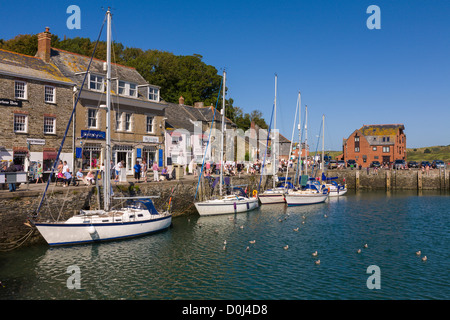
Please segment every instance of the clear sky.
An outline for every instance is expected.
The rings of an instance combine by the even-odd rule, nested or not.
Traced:
[[[104,15],[102,8],[112,7],[114,40],[130,47],[168,51],[178,55],[201,54],[205,63],[215,66],[221,75],[223,67],[227,70],[228,98],[234,98],[234,104],[248,113],[258,108],[269,122],[274,99],[274,73],[278,74],[277,125],[283,135],[290,139],[298,92],[301,91],[302,115],[306,104],[308,108],[308,135],[311,149],[315,149],[323,113],[325,116],[325,149],[342,150],[342,140],[365,124],[405,124],[408,147],[450,145],[450,0],[421,1],[415,0],[343,0],[339,1],[311,0],[277,0],[201,1],[197,0],[121,1],[42,0],[38,1],[1,1],[2,23],[0,38],[9,39],[18,34],[35,34],[43,31],[46,26],[60,37],[89,37],[96,40]],[[66,23],[70,15],[66,13],[67,7],[73,4],[81,8],[81,30],[68,30]],[[370,5],[377,5],[381,12],[381,29],[367,29],[366,21],[372,15],[365,12]]]

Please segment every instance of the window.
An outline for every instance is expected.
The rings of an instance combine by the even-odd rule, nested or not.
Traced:
[[[15,81],[15,98],[20,99],[27,99],[27,85],[25,82],[19,81]]]
[[[97,91],[104,91],[103,86],[103,77],[101,76],[90,74],[89,87],[89,89]]]
[[[149,100],[159,102],[159,89],[157,88],[153,88],[149,87],[149,96],[148,98]]]
[[[27,124],[28,116],[23,114],[14,114],[14,132],[22,133],[26,133],[27,131]]]
[[[359,147],[355,147],[355,152],[359,152],[360,150],[360,148]]]
[[[122,130],[122,112],[116,112],[116,130],[118,130],[118,131]]]
[[[137,95],[136,84],[129,83],[129,96],[136,97]]]
[[[358,136],[355,136],[354,140],[355,142],[359,142],[360,141]]]
[[[375,146],[373,147],[372,148],[373,151],[377,151],[377,147]]]
[[[55,128],[56,119],[53,117],[44,117],[44,134],[54,134],[56,133]]]
[[[88,125],[86,125],[90,128],[97,128],[97,115],[98,113],[96,109],[88,109],[88,120]]]
[[[51,86],[45,86],[44,92],[45,98],[45,102],[50,103],[55,103],[55,87]]]
[[[383,152],[385,153],[389,153],[390,151],[390,147],[383,147]]]
[[[146,119],[146,132],[149,133],[153,133],[153,125],[154,117],[152,116],[147,116]]]
[[[124,123],[125,127],[124,130],[127,131],[131,131],[131,114],[129,113],[125,113],[125,119]]]
[[[118,94],[120,95],[124,95],[128,96],[137,97],[137,85],[135,84],[123,81],[118,81]]]

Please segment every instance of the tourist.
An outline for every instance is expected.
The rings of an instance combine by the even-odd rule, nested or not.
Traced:
[[[144,160],[141,167],[141,177],[145,183],[146,181],[147,183],[147,164],[145,158]]]
[[[40,163],[38,163],[37,171],[37,175],[36,184],[41,180],[42,184],[44,182],[43,179],[43,169]]]
[[[93,184],[94,179],[95,177],[93,173],[91,172],[93,171],[89,171],[86,177],[87,184],[90,185],[88,184]]]
[[[89,184],[85,178],[82,172],[82,170],[80,167],[78,171],[76,174],[76,179],[83,181],[86,185],[90,185]],[[77,184],[78,186],[78,183]]]
[[[133,168],[134,168],[134,172],[135,182],[139,182],[140,181],[141,165],[140,166],[139,161],[136,161],[136,163]]]
[[[59,163],[57,167],[57,171],[62,173],[63,172],[63,168],[64,166],[62,160],[59,160]]]
[[[164,167],[161,173],[162,177],[163,177],[167,180],[170,180],[170,176],[168,172],[167,167]]]
[[[13,162],[11,162],[9,166],[5,171],[8,172],[16,172],[17,170]],[[9,187],[9,192],[13,192],[16,191],[16,184],[15,182],[13,183],[8,183]]]
[[[67,161],[64,161],[64,162],[63,166],[62,171],[64,175],[65,173],[69,167],[67,163]]]
[[[157,165],[156,160],[153,164],[152,168],[154,176],[154,181],[159,181],[158,172],[159,168],[158,167],[158,163]]]
[[[69,186],[72,179],[72,174],[71,176],[70,170],[68,167],[64,173],[64,183],[63,187]]]

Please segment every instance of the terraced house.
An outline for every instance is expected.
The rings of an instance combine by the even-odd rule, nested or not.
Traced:
[[[114,163],[124,160],[127,174],[132,175],[134,163],[144,161],[150,164],[155,161],[162,167],[164,158],[164,109],[167,105],[160,100],[160,87],[149,84],[134,68],[113,63],[112,68],[111,128],[112,158]],[[76,84],[77,91],[75,98],[79,97],[76,110],[75,125],[75,156],[76,168],[80,167],[84,170],[92,170],[99,169],[103,164],[105,155],[106,133],[106,62],[98,59],[93,59],[88,72],[89,57],[51,47],[51,35],[48,29],[39,35],[39,49],[37,55],[46,57],[60,70],[62,74]],[[84,86],[80,95],[80,90],[85,78]]]
[[[55,65],[46,57],[39,55],[35,57],[2,50],[0,50],[0,127],[2,131],[0,138],[0,160],[5,164],[14,163],[18,168],[26,171],[40,163],[45,172],[50,170],[56,159],[63,135],[66,129],[72,107],[74,82],[63,75]],[[66,160],[70,166],[72,162],[72,131],[70,131],[67,138],[69,142],[64,145],[59,159]]]
[[[355,160],[358,166],[369,167],[372,161],[378,161],[382,164],[389,164],[397,160],[406,160],[406,143],[405,128],[403,124],[386,124],[382,125],[364,125],[359,129],[355,130],[348,138],[343,140],[343,153],[342,157],[344,161]]]

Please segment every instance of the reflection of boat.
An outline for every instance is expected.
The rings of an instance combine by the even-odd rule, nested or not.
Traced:
[[[74,216],[63,222],[33,222],[48,244],[53,245],[67,245],[120,239],[138,236],[156,232],[167,229],[171,224],[172,218],[171,214],[167,212],[159,213],[154,206],[151,197],[142,197],[114,198],[132,202],[127,207],[111,210],[111,199],[112,193],[110,176],[106,174],[103,179],[104,201],[104,209],[100,210],[82,210]],[[105,172],[110,172],[111,148],[111,127],[110,123],[111,103],[111,13],[109,9],[106,14],[107,18],[107,67],[106,110],[107,114],[106,119],[106,140],[105,165]],[[46,188],[36,214],[39,214],[51,177],[48,180]],[[58,159],[65,139],[65,136],[58,152]],[[71,121],[68,122],[67,129],[69,128]],[[75,112],[76,102],[73,108]],[[54,170],[56,165],[56,161],[53,169]]]
[[[222,189],[223,187],[223,167],[224,160],[223,162],[224,141],[223,141],[225,129],[225,99],[226,77],[226,73],[224,70],[223,75],[223,97],[222,101],[223,105],[221,113],[222,113],[221,149],[220,156],[220,175],[219,184],[220,190],[219,192],[220,198],[216,199],[211,199],[194,203],[195,206],[200,215],[214,215],[245,212],[254,209],[259,206],[258,198],[254,197],[248,197],[246,192],[239,188],[236,189],[240,190],[240,195],[223,195]]]

